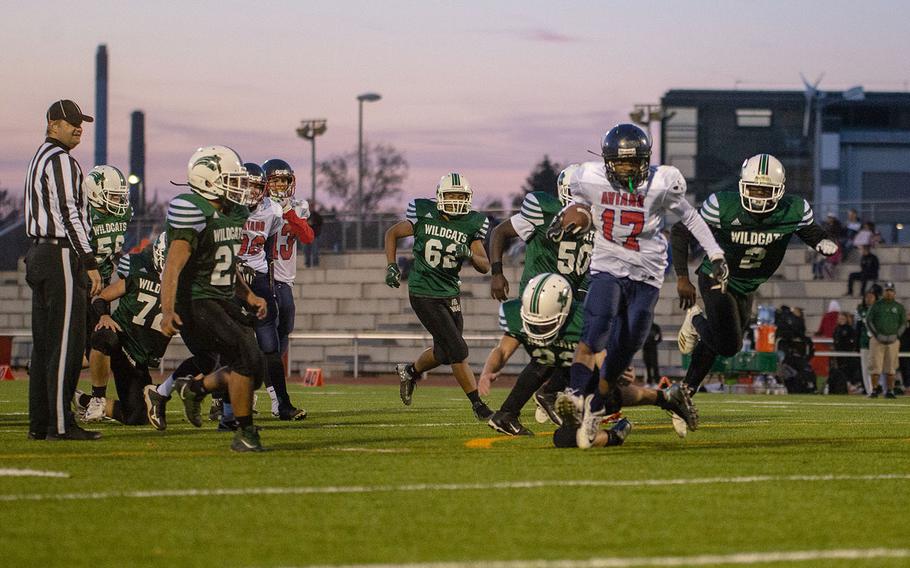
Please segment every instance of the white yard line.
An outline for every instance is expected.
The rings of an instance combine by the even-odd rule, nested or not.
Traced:
[[[323,565],[311,565],[307,568],[502,568],[612,568],[707,566],[730,564],[743,565],[790,562],[805,562],[823,560],[864,560],[884,558],[910,558],[910,549],[897,549],[876,548],[872,549],[850,549],[787,551],[748,552],[718,555],[674,556],[652,557],[606,557],[581,560],[535,560],[451,562],[424,563],[379,564]]]
[[[865,475],[808,475],[654,479],[628,480],[555,480],[452,484],[361,485],[357,486],[316,486],[177,489],[46,494],[0,494],[0,502],[63,500],[97,500],[118,498],[202,497],[217,496],[337,494],[351,494],[393,492],[456,491],[531,489],[558,487],[582,487],[605,488],[636,487],[661,487],[683,485],[747,484],[760,483],[910,480],[910,473]]]
[[[768,401],[752,400],[711,400],[706,397],[696,397],[695,402],[699,405],[706,403],[704,406],[716,405],[752,405],[766,407],[790,407],[794,406],[798,407],[811,406],[858,407],[867,408],[910,407],[910,404],[887,400],[859,402],[817,402],[795,401],[790,402],[781,400]]]
[[[42,477],[65,478],[70,478],[69,474],[65,472],[47,471],[26,469],[0,468],[0,477]]]

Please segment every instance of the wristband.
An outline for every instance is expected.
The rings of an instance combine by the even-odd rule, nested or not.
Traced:
[[[110,315],[110,303],[100,297],[96,297],[92,302],[92,307],[98,317],[105,315]]]
[[[502,268],[503,265],[501,261],[497,262],[493,262],[491,265],[491,269],[492,275],[501,275],[503,271]]]

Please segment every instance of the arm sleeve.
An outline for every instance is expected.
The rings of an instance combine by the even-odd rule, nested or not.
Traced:
[[[481,226],[477,232],[473,236],[471,240],[485,240],[489,229],[489,217],[484,216],[483,222]]]
[[[691,232],[686,228],[685,224],[678,222],[671,229],[671,253],[674,270],[677,276],[689,276],[688,262],[689,258],[689,243],[692,236]]]
[[[81,191],[82,173],[78,163],[68,154],[60,153],[49,160],[46,171],[50,191],[55,192],[59,206],[61,217],[67,237],[86,269],[97,269],[98,265],[91,247],[89,235],[90,227],[87,217],[87,207],[85,203],[81,209],[76,199],[76,193],[77,189]]]
[[[417,221],[417,213],[416,200],[411,200],[408,205],[406,212],[406,218],[412,225],[416,225]]]
[[[167,214],[167,227],[168,243],[177,240],[183,240],[188,242],[194,251],[198,241],[198,234],[204,230],[206,225],[205,214],[193,203],[178,196],[170,202]]]
[[[504,304],[500,304],[499,309],[499,324],[500,330],[506,333],[509,333],[508,324],[504,310]]]
[[[803,215],[797,226],[796,234],[806,245],[814,249],[822,240],[829,238],[827,232],[820,226],[814,222],[814,214],[811,207],[807,201],[803,200]]]
[[[667,192],[664,197],[667,209],[678,215],[684,225],[696,239],[712,260],[724,256],[723,251],[716,242],[706,221],[699,213],[685,198],[686,188],[686,183],[679,171],[674,169]],[[718,216],[717,220],[718,226],[720,221]]]
[[[300,218],[295,211],[292,209],[283,215],[283,219],[287,222],[291,232],[301,244],[308,244],[312,242],[315,236],[312,229],[304,218]]]
[[[130,260],[131,257],[130,254],[124,254],[119,260],[117,264],[116,270],[118,275],[121,279],[126,279],[130,272],[131,261]]]

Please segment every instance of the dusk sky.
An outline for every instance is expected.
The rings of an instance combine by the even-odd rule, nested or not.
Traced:
[[[294,134],[301,118],[327,118],[329,131],[317,141],[319,158],[356,149],[357,140],[357,93],[380,92],[382,101],[365,105],[365,130],[368,141],[391,143],[404,153],[411,166],[403,198],[431,194],[441,174],[458,170],[474,184],[477,205],[516,192],[535,163],[548,153],[556,162],[585,161],[605,130],[626,117],[634,104],[657,102],[666,89],[685,88],[801,89],[799,72],[813,78],[825,72],[822,88],[837,90],[861,83],[868,90],[907,91],[910,80],[910,3],[901,1],[675,2],[522,1],[476,2],[384,1],[364,2],[332,1],[220,2],[5,2],[0,27],[0,83],[3,135],[0,139],[0,187],[21,190],[27,163],[43,138],[45,109],[57,98],[72,98],[94,115],[94,60],[97,44],[107,43],[110,59],[109,122],[109,162],[128,172],[129,112],[139,108],[146,113],[148,194],[174,195],[168,180],[185,181],[186,162],[197,146],[217,143],[235,147],[246,162],[282,157],[298,172],[298,194],[309,197],[309,145]],[[94,130],[89,124],[75,155],[86,171],[93,165]]]

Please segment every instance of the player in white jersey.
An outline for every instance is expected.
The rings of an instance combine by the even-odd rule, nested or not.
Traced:
[[[297,266],[297,243],[306,244],[313,242],[314,234],[306,219],[310,215],[307,201],[297,201],[293,199],[296,184],[294,172],[288,163],[279,159],[270,159],[262,165],[265,182],[265,192],[277,207],[281,216],[281,224],[269,243],[270,260],[272,272],[272,294],[276,307],[276,316],[271,322],[268,340],[268,348],[276,353],[276,357],[269,358],[269,375],[277,378],[279,371],[283,378],[285,371],[282,360],[288,349],[288,337],[294,327],[295,307],[293,288]],[[285,388],[284,394],[277,393],[280,405],[277,410],[279,417],[285,420],[288,412],[296,412],[291,418],[298,420],[306,416],[306,411],[292,407]],[[262,344],[265,351],[266,345]]]
[[[715,241],[707,225],[685,198],[686,184],[680,172],[672,166],[650,166],[651,143],[646,134],[634,124],[621,124],[608,131],[602,141],[603,162],[586,162],[575,171],[569,184],[574,202],[591,207],[595,235],[591,266],[591,280],[585,306],[585,322],[570,371],[570,390],[557,401],[557,409],[564,416],[581,424],[577,434],[578,447],[591,447],[603,416],[619,410],[621,399],[618,381],[647,336],[667,263],[667,242],[661,231],[668,213],[676,214],[696,237],[714,263],[714,275],[720,286],[725,286],[727,270],[722,251]],[[580,396],[594,368],[596,354],[606,348],[607,352],[598,389],[582,401]],[[550,238],[561,239],[565,236],[562,219],[558,216],[551,227]],[[691,430],[697,427],[696,414],[692,413]]]

